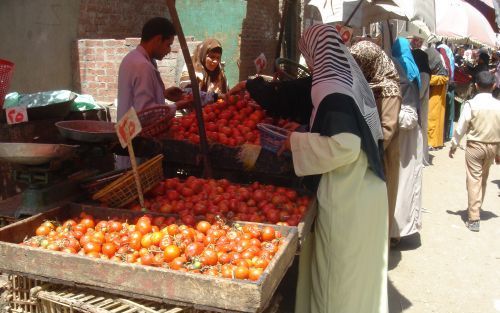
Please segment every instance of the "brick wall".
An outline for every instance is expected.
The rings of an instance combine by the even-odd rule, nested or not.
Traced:
[[[116,90],[118,67],[125,54],[137,45],[137,40],[130,37],[139,37],[142,26],[149,18],[160,15],[167,16],[168,11],[164,0],[145,0],[141,1],[127,0],[81,0],[80,14],[78,32],[78,38],[86,38],[78,40],[73,52],[74,84],[76,90],[83,93],[90,93],[99,101],[113,101],[116,97]],[[263,74],[272,75],[276,51],[283,0],[248,0],[246,16],[242,22],[242,30],[240,38],[240,80],[255,74],[254,60],[262,51],[266,56],[269,63]],[[179,64],[183,63],[182,57],[177,58],[179,48],[177,44],[170,55],[166,57],[164,61],[159,62],[160,72],[167,86],[175,83],[179,73]],[[298,38],[300,38],[301,21],[299,16],[298,21]],[[293,0],[300,7],[304,4],[303,0]]]
[[[249,76],[255,74],[256,70],[253,61],[263,51],[268,61],[268,65],[263,74],[272,75],[273,67],[272,61],[275,59],[279,29],[280,15],[280,0],[252,0],[247,2],[247,14],[243,22],[241,38],[241,44],[240,57],[241,61],[240,70],[240,80],[244,79]]]
[[[168,16],[168,11],[165,0],[143,0],[139,1],[135,0],[80,0],[80,13],[78,29],[78,38],[97,39],[109,38],[122,39],[132,37],[140,37],[142,27],[147,20],[156,16]]]
[[[111,102],[117,97],[117,82],[119,66],[124,56],[138,45],[140,40],[139,38],[127,38],[118,40],[114,39],[81,39],[77,41],[77,48],[73,50],[75,54],[75,73],[74,82],[78,92],[91,94],[98,101]],[[176,40],[172,46],[172,51],[161,61],[157,62],[159,71],[166,86],[176,85],[184,62],[178,41]],[[186,37],[191,52],[199,42],[195,41],[193,37]]]

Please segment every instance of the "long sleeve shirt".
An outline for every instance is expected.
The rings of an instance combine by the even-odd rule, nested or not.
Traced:
[[[467,135],[467,140],[488,143],[497,143],[497,155],[500,156],[500,101],[494,98],[491,93],[480,93],[465,103],[452,139],[452,147],[456,148],[464,135]]]
[[[118,96],[117,119],[120,120],[132,106],[138,112],[152,107],[165,105],[165,87],[157,68],[156,61],[150,58],[144,48],[139,45],[138,47],[127,54],[121,62],[118,75]],[[115,165],[117,169],[127,168],[131,166],[130,159],[128,156],[117,156]],[[176,104],[169,105],[170,116],[175,117]],[[139,158],[137,163],[142,163]]]
[[[165,105],[165,95],[164,97],[165,88],[156,64],[155,60],[150,58],[144,48],[139,45],[138,47],[127,54],[121,62],[118,75],[118,101],[117,116],[118,120],[133,106],[137,112],[156,106]],[[176,105],[169,105],[173,117],[175,115]]]

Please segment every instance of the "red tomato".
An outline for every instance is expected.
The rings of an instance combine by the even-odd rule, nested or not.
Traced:
[[[163,254],[165,262],[171,262],[178,257],[179,257],[181,252],[178,246],[174,245],[170,245],[166,247]]]

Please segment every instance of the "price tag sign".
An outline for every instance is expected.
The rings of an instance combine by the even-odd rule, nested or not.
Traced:
[[[262,70],[266,68],[267,64],[267,60],[264,54],[262,52],[254,61],[255,67],[256,65],[256,70],[257,74],[259,74],[263,71]]]
[[[128,143],[137,135],[140,133],[142,129],[141,124],[134,108],[130,108],[124,116],[120,120],[115,126],[116,130],[120,143],[123,148],[127,147]]]
[[[336,28],[341,38],[345,44],[349,44],[352,38],[353,30],[352,28],[347,27],[340,24],[336,24]]]
[[[16,124],[26,122],[28,121],[28,116],[26,107],[14,107],[12,108],[8,108],[4,111],[6,111],[7,121],[8,124]]]

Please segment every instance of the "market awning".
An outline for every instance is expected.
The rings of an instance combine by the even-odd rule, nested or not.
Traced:
[[[500,14],[500,0],[464,0],[473,6],[484,15],[495,32],[499,32],[500,17],[499,12]]]
[[[407,18],[404,11],[395,5],[395,1],[390,0],[312,0],[307,4],[317,7],[321,15],[323,23],[343,23],[353,27],[359,27],[366,26],[374,22],[390,19],[400,19],[407,20]]]
[[[468,42],[491,47],[496,47],[496,35],[485,17],[476,9],[470,4],[461,0],[440,0],[435,2],[436,6],[436,31],[437,35],[457,41]]]
[[[309,4],[317,7],[321,14],[323,23],[342,22],[350,26],[357,27],[366,26],[371,23],[392,19],[406,20],[411,22],[425,33],[429,35],[435,31],[435,17],[434,0],[393,0],[389,1],[365,0],[311,0]]]

